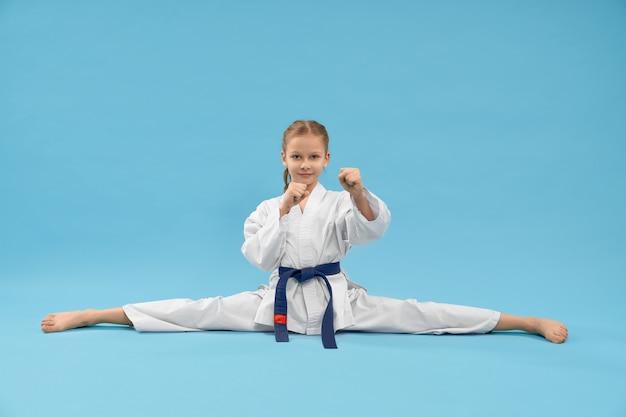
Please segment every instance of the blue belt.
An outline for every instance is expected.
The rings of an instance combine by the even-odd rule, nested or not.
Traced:
[[[289,278],[294,278],[299,282],[303,282],[315,277],[319,277],[323,279],[328,289],[330,297],[328,303],[322,322],[322,340],[324,348],[337,348],[334,335],[333,314],[333,301],[332,288],[326,276],[341,273],[340,262],[330,263],[307,268],[299,269],[280,267],[278,272],[280,277],[276,289],[274,311],[274,329],[275,337],[277,342],[288,342],[287,317],[287,307],[286,286]]]

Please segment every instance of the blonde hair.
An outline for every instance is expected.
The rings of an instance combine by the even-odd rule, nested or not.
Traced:
[[[321,124],[313,120],[297,120],[291,124],[284,132],[282,140],[282,151],[286,153],[287,142],[294,137],[312,135],[320,137],[325,145],[325,152],[328,153],[329,137],[325,127]],[[283,174],[283,179],[285,184],[284,191],[287,190],[290,180],[291,179],[287,168],[286,168]]]

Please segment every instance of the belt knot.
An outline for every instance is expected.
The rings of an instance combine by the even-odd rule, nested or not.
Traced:
[[[274,309],[274,329],[275,337],[277,342],[288,342],[286,285],[289,278],[293,278],[301,283],[313,278],[318,277],[322,279],[325,283],[329,292],[329,301],[322,320],[322,341],[325,348],[335,348],[337,347],[334,335],[333,315],[333,301],[332,288],[326,276],[336,274],[341,271],[340,264],[341,263],[337,262],[299,269],[283,267],[279,267],[279,280],[277,284],[276,291]]]

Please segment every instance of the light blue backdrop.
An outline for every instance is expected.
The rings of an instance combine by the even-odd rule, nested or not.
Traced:
[[[322,181],[328,188],[339,189],[336,178],[340,166],[360,166],[366,185],[385,200],[393,212],[393,224],[384,240],[353,251],[344,263],[353,278],[376,294],[477,305],[515,313],[551,316],[568,322],[573,338],[559,350],[537,353],[534,338],[523,353],[529,362],[506,373],[506,385],[539,387],[533,360],[554,360],[567,352],[572,362],[562,363],[560,384],[543,386],[540,402],[551,415],[558,410],[548,396],[559,385],[560,394],[575,397],[568,415],[586,415],[595,401],[602,400],[607,414],[624,412],[624,337],[613,333],[625,317],[626,151],[626,7],[623,1],[444,1],[339,2],[61,1],[0,1],[0,311],[6,328],[3,366],[15,373],[0,395],[0,416],[41,415],[44,405],[19,399],[45,389],[28,382],[49,349],[69,361],[116,343],[138,350],[121,363],[151,370],[160,363],[168,380],[176,379],[182,367],[206,363],[208,355],[217,355],[220,384],[214,393],[222,416],[229,392],[244,381],[256,388],[246,371],[264,372],[267,365],[251,362],[278,354],[270,336],[232,335],[201,340],[178,335],[158,335],[140,339],[122,331],[79,331],[43,337],[36,325],[48,312],[173,297],[196,298],[253,289],[268,278],[241,257],[242,223],[259,201],[282,192],[280,142],[283,130],[296,118],[315,119],[327,125],[331,138],[331,163]],[[449,356],[426,365],[435,385],[415,385],[424,394],[419,407],[442,407],[448,416],[458,412],[457,405],[427,402],[446,387],[469,404],[483,386],[513,402],[498,386],[505,376],[480,375],[454,343],[479,343],[489,363],[511,366],[509,339],[433,339],[387,336],[345,335],[338,342],[346,346],[332,364],[339,369],[356,356],[364,366],[348,369],[356,379],[367,379],[368,365],[378,380],[390,377],[408,381],[394,394],[384,382],[366,386],[330,382],[333,407],[343,403],[338,392],[355,399],[358,413],[375,415],[382,405],[402,413],[411,407],[413,381],[402,371],[417,349],[450,349]],[[193,400],[204,388],[195,378],[168,391],[181,402],[156,401],[151,415],[194,412]],[[286,360],[300,365],[298,352],[315,352],[306,366],[309,377],[328,359],[315,340],[297,338]],[[145,354],[154,343],[193,349],[193,361],[182,354]],[[65,375],[61,364],[46,371],[74,390],[83,370]],[[100,368],[88,373],[116,380],[117,357],[106,358]],[[99,402],[89,413],[128,413],[133,406]],[[66,416],[84,409],[48,394],[59,413]],[[231,415],[250,415],[255,404],[235,399]],[[138,372],[147,379],[122,383],[126,390],[154,384],[153,374]],[[503,415],[485,402],[482,415]],[[122,388],[108,388],[104,396],[118,397]],[[589,386],[570,385],[581,377]],[[275,382],[271,373],[259,385]],[[379,364],[380,351],[390,363]]]

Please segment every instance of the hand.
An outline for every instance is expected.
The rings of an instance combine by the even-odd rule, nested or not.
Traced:
[[[290,182],[284,196],[280,209],[280,213],[281,217],[286,214],[290,211],[292,207],[298,204],[308,197],[310,193],[307,189],[307,185],[299,183],[294,182]]]
[[[352,195],[354,199],[358,198],[363,197],[364,193],[364,188],[362,182],[360,171],[358,168],[341,168],[338,178],[340,183],[342,187]]]

